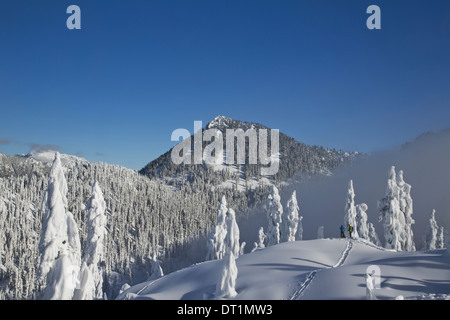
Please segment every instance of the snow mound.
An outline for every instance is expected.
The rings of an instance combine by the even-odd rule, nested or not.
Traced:
[[[240,256],[236,261],[238,272],[236,283],[237,295],[232,299],[243,300],[334,299],[366,299],[366,283],[365,276],[368,270],[379,270],[378,285],[374,291],[375,299],[395,299],[401,296],[405,299],[448,299],[450,292],[450,255],[446,249],[435,250],[423,252],[397,252],[379,247],[361,240],[333,239],[319,239],[306,241],[286,242]],[[153,299],[176,300],[182,299],[193,300],[215,299],[214,293],[223,262],[221,259],[197,264],[167,275],[154,281],[149,281],[138,284],[123,292],[117,299]]]

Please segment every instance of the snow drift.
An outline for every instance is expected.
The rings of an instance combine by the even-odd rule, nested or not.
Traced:
[[[235,262],[239,271],[236,283],[236,296],[232,299],[260,300],[305,299],[366,299],[366,276],[369,272],[372,277],[378,277],[379,286],[374,286],[373,293],[375,299],[401,299],[450,298],[450,254],[444,249],[421,252],[397,252],[379,247],[361,240],[335,239],[321,239],[304,241],[286,242],[240,256]],[[147,281],[131,287],[121,293],[117,299],[154,299],[177,300],[181,299],[194,300],[216,299],[214,292],[220,276],[222,260],[215,260],[196,264],[153,281]],[[374,269],[379,271],[377,275],[370,272]]]

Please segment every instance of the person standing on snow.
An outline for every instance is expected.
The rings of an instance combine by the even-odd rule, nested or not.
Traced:
[[[353,228],[350,223],[348,226],[349,237],[351,238],[352,236]]]
[[[345,238],[345,227],[342,225],[341,224],[340,230],[341,234],[341,238]]]

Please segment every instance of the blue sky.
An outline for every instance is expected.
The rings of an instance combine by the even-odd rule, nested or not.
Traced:
[[[302,142],[340,149],[368,152],[400,144],[430,130],[439,130],[450,126],[450,2],[439,0],[404,1],[354,0],[337,1],[307,0],[184,0],[74,1],[53,0],[37,1],[9,0],[0,2],[0,152],[8,154],[27,153],[33,148],[56,148],[65,153],[80,155],[91,161],[101,161],[139,169],[174,145],[169,136],[177,128],[193,129],[193,120],[201,120],[205,124],[219,114],[240,120],[258,122],[287,134]],[[381,8],[381,30],[368,30],[366,8],[374,3]],[[75,4],[81,8],[81,30],[67,30],[67,6]]]

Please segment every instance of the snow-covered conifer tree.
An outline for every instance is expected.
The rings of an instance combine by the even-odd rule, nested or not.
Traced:
[[[235,288],[238,271],[236,264],[234,255],[230,251],[223,259],[223,266],[219,281],[216,286],[215,296],[219,298],[231,298],[236,297],[237,293]]]
[[[354,238],[358,238],[358,233],[356,219],[356,209],[354,199],[355,195],[353,187],[353,182],[354,181],[350,180],[348,186],[348,188],[346,200],[344,212],[345,212],[344,219],[344,226],[347,227],[350,225],[353,227],[352,236]],[[345,231],[348,232],[348,229]],[[349,237],[348,233],[347,234]]]
[[[237,295],[235,288],[238,271],[235,260],[239,255],[240,247],[239,243],[240,237],[239,229],[235,219],[235,213],[233,209],[229,208],[227,212],[226,221],[226,230],[227,232],[225,240],[226,253],[223,259],[223,267],[221,275],[216,287],[215,296],[221,298],[231,298]]]
[[[102,191],[97,181],[93,184],[92,195],[88,201],[86,206],[87,212],[87,239],[82,261],[82,266],[80,274],[80,289],[75,289],[74,299],[84,300],[101,299],[103,298],[103,272],[99,265],[99,264],[103,259],[103,242],[106,231],[106,225],[107,219],[105,215],[106,205]]]
[[[324,226],[320,226],[318,229],[317,234],[317,239],[323,239],[324,237]]]
[[[235,215],[235,211],[231,208],[229,208],[226,214],[226,228],[225,247],[225,251],[233,253],[235,258],[239,257],[240,249],[240,233],[239,228],[236,221]]]
[[[263,227],[260,227],[259,231],[258,232],[258,247],[260,248],[264,248],[265,246],[264,244],[266,240],[266,235],[265,235]]]
[[[435,219],[435,211],[433,208],[429,221],[428,219],[428,224],[427,233],[424,238],[424,244],[423,249],[426,250],[435,250],[437,241],[438,229],[439,229],[437,223]]]
[[[246,242],[242,242],[240,246],[239,255],[243,255],[245,251]]]
[[[382,246],[382,245],[381,241],[380,241],[374,226],[372,223],[368,223],[369,236],[368,240],[372,243],[378,246]]]
[[[415,222],[412,218],[413,210],[413,201],[410,194],[411,189],[411,185],[405,182],[403,176],[403,172],[404,171],[400,170],[397,175],[397,183],[399,190],[399,206],[400,210],[403,214],[404,218],[404,226],[403,235],[404,241],[403,250],[410,251],[416,251],[413,235],[412,226]]]
[[[275,186],[272,186],[271,191],[266,202],[266,206],[268,222],[268,229],[266,234],[268,242],[267,245],[268,246],[274,245],[280,243],[280,226],[282,222],[283,207],[282,207],[278,190]]]
[[[283,220],[283,236],[281,240],[285,242],[288,241],[295,241],[295,236],[297,231],[298,223],[299,219],[298,214],[299,209],[296,196],[296,191],[294,190],[290,198],[287,203],[287,209],[285,212]]]
[[[259,227],[261,228],[258,231],[258,242],[254,242],[254,247],[252,250],[252,252],[256,251],[257,249],[261,249],[265,248],[265,244],[264,243],[266,239],[266,235],[265,235],[263,227]]]
[[[359,237],[363,239],[369,240],[369,231],[367,215],[366,210],[367,212],[368,208],[367,204],[363,203],[361,204],[356,205],[356,224],[358,232]]]
[[[96,286],[94,275],[96,271],[94,265],[89,265],[83,260],[80,270],[79,277],[79,283],[74,291],[73,298],[75,300],[93,300],[95,292]]]
[[[298,225],[297,239],[300,240],[302,240],[303,236],[303,226],[302,219],[303,221],[303,216],[299,216]]]
[[[445,227],[441,226],[438,231],[437,237],[436,246],[437,249],[444,248],[445,246],[445,241],[444,228]]]
[[[388,184],[387,185],[385,197],[378,202],[378,208],[381,214],[379,218],[379,222],[383,221],[385,244],[385,248],[400,251],[403,249],[404,238],[402,239],[404,228],[404,217],[400,210],[399,201],[399,190],[396,179],[395,168],[393,165],[389,172]]]
[[[217,223],[211,232],[209,237],[207,241],[207,246],[208,250],[206,260],[222,259],[225,253],[225,248],[224,243],[227,232],[226,231],[226,216],[228,208],[227,207],[227,202],[225,196],[222,196],[222,200],[219,204],[217,211]]]
[[[78,228],[71,213],[67,211],[67,201],[66,197],[67,189],[67,184],[62,167],[59,153],[56,153],[52,167],[50,171],[47,191],[45,192],[42,204],[43,217],[41,238],[39,243],[40,261],[38,273],[41,280],[46,279],[46,285],[43,295],[43,299],[68,300],[73,298],[73,294],[77,283],[81,260],[81,252]]]
[[[160,278],[165,275],[164,274],[160,262],[157,258],[156,252],[154,252],[151,261],[151,274],[148,280],[155,280]]]

